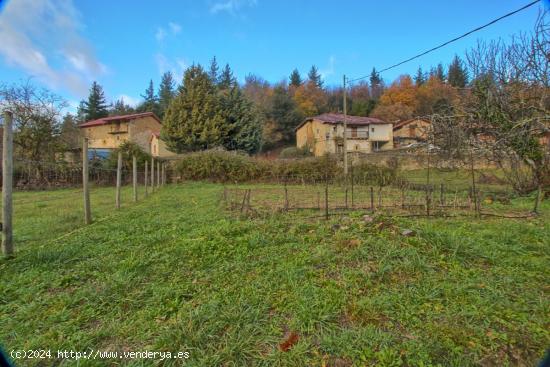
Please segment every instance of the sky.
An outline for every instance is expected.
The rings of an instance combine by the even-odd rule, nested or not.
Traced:
[[[317,65],[327,85],[339,85],[344,74],[351,79],[369,74],[374,66],[379,70],[441,43],[527,4],[531,0],[426,0],[420,1],[398,0],[391,1],[353,0],[170,0],[143,1],[137,0],[0,0],[0,83],[13,83],[31,78],[36,84],[49,88],[66,99],[74,112],[79,100],[86,98],[91,82],[96,80],[103,86],[109,102],[123,97],[126,103],[137,105],[151,78],[157,88],[162,72],[172,71],[179,83],[185,69],[195,62],[207,66],[214,55],[222,66],[229,63],[239,81],[243,82],[247,74],[255,74],[273,83],[286,79],[293,69],[297,68],[304,78],[312,65]],[[440,62],[447,65],[455,54],[462,55],[480,39],[508,38],[514,34],[532,29],[542,2],[451,45],[382,74],[385,81],[390,82],[403,73],[414,74],[419,66],[426,70]]]

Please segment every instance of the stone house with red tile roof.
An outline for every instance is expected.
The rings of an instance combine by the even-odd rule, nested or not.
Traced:
[[[343,125],[344,115],[336,113],[326,113],[316,116],[307,118],[295,129],[296,135],[297,147],[302,148],[306,147],[316,156],[321,156],[328,153],[333,154],[343,152],[343,141],[344,127]],[[347,115],[346,118],[347,132],[346,130],[347,146],[348,152],[365,153],[393,149],[393,135],[392,124],[376,118]]]
[[[161,126],[161,121],[154,113],[150,112],[106,117],[86,122],[79,126],[84,137],[88,138],[88,145],[90,150],[94,151],[101,156],[106,156],[111,151],[117,148],[124,142],[129,141],[138,145],[146,152],[156,157],[166,157],[174,154],[166,149],[165,143],[159,137]]]

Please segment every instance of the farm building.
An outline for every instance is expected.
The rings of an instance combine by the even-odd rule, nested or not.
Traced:
[[[398,122],[394,124],[393,129],[393,138],[395,147],[404,147],[415,143],[424,142],[427,137],[427,132],[431,125],[431,123],[429,120],[421,119],[416,118]]]
[[[165,143],[160,138],[160,132],[158,131],[154,131],[151,133],[150,142],[150,154],[155,157],[165,157],[170,156],[175,154],[167,150]]]
[[[344,127],[343,125],[344,115],[335,113],[326,113],[316,116],[307,118],[295,129],[296,133],[297,147],[302,148],[307,147],[316,156],[321,156],[327,153],[333,154],[343,152],[343,141]],[[392,124],[378,119],[369,117],[351,116],[348,115],[346,119],[347,123],[347,129],[346,133],[347,141],[347,148],[348,152],[371,153],[369,152],[393,149],[393,137]]]
[[[159,133],[161,128],[161,122],[157,116],[151,112],[145,112],[136,114],[112,116],[86,122],[80,125],[83,136],[88,138],[89,147],[91,154],[102,157],[106,157],[112,150],[117,148],[124,142],[129,141],[137,144],[146,152],[156,157],[165,157],[175,155],[166,149],[165,144],[159,137]]]

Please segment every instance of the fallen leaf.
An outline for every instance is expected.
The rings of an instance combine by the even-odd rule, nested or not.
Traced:
[[[290,332],[283,342],[279,344],[279,349],[284,352],[286,352],[289,350],[298,342],[299,338],[298,334],[294,332]]]

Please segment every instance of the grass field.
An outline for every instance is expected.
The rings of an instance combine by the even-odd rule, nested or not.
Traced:
[[[378,218],[372,223],[364,223],[361,210],[329,220],[306,219],[298,213],[282,214],[262,219],[237,218],[220,209],[221,184],[189,183],[165,188],[137,204],[129,203],[130,189],[125,187],[126,203],[120,211],[113,211],[113,189],[93,189],[92,202],[96,223],[82,228],[81,195],[76,190],[24,193],[15,195],[15,237],[17,252],[15,259],[0,259],[0,341],[7,352],[16,349],[56,349],[120,351],[189,351],[188,366],[240,366],[251,365],[296,366],[470,366],[535,365],[550,344],[549,320],[550,202],[544,202],[542,216],[529,220],[459,218],[445,219]],[[182,365],[181,360],[79,360],[80,366],[127,365]],[[55,365],[61,361],[28,360],[19,360],[17,365]],[[513,199],[512,207],[531,206],[526,199]],[[400,233],[405,228],[415,230],[416,236],[404,237]],[[288,351],[281,351],[279,346],[287,340]]]

